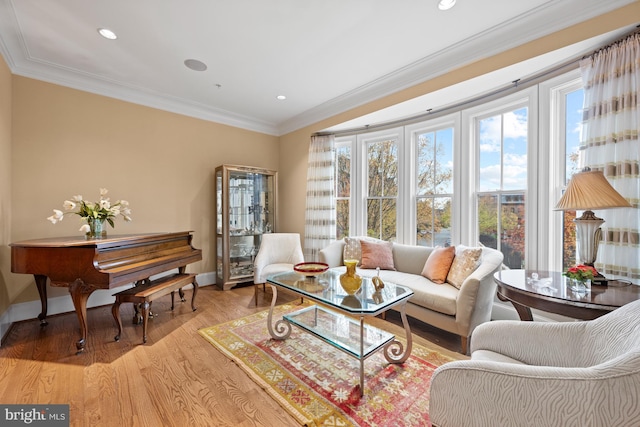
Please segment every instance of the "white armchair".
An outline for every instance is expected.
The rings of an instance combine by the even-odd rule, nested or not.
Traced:
[[[255,303],[257,306],[258,290],[261,284],[264,292],[265,286],[268,276],[278,273],[292,270],[294,265],[299,263],[304,262],[304,258],[299,233],[268,233],[262,235],[262,239],[259,250],[254,261]]]
[[[430,417],[434,426],[442,427],[491,426],[563,426],[585,427],[590,426],[640,426],[640,301],[636,301],[594,320],[574,322],[540,322],[496,321],[482,324],[475,329],[471,339],[471,360],[451,362],[441,366],[433,374],[430,389]]]

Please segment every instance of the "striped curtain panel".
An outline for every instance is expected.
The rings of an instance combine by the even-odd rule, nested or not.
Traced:
[[[304,256],[306,261],[318,261],[317,252],[324,248],[336,238],[336,204],[334,194],[334,179],[335,139],[333,135],[312,136],[309,148],[307,182],[306,208],[305,216]]]
[[[619,42],[602,49],[580,62],[584,91],[584,118],[582,132],[582,166],[588,166],[593,170],[601,170],[612,185],[634,207],[598,211],[596,215],[606,220],[602,228],[602,238],[595,267],[602,273],[632,279],[635,283],[640,277],[640,211],[639,207],[640,193],[640,143],[639,139],[640,113],[638,106],[640,87],[640,33],[636,33]]]

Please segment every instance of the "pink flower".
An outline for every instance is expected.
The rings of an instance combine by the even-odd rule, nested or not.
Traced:
[[[578,265],[568,269],[563,275],[572,279],[583,281],[589,280],[598,275],[597,271],[594,267],[586,265]]]

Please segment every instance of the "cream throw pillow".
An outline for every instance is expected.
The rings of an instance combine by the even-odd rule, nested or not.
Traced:
[[[480,265],[482,252],[482,248],[475,248],[471,249],[465,249],[456,254],[446,279],[447,283],[451,284],[458,289],[460,289],[465,279]]]
[[[455,246],[450,246],[448,247],[436,247],[429,256],[423,268],[421,275],[435,283],[439,284],[443,284],[446,280],[455,257]]]
[[[395,270],[392,251],[393,243],[384,241],[378,242],[374,242],[362,240],[360,241],[362,258],[361,268],[368,269],[374,269],[379,267],[382,270]]]

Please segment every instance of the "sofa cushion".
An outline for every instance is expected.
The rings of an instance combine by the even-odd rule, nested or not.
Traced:
[[[418,274],[413,274],[397,271],[384,270],[380,272],[380,277],[386,283],[395,283],[407,287],[413,291],[414,295],[410,298],[409,303],[418,306],[426,308],[433,311],[452,316],[455,316],[457,311],[457,297],[460,291],[452,286],[444,286],[434,283],[428,279]],[[357,273],[363,277],[373,278],[377,275],[376,269],[364,269],[358,268]],[[335,267],[332,269],[342,272],[346,271],[345,267]]]
[[[432,247],[409,245],[394,243],[393,248],[394,266],[397,271],[419,275],[421,274],[423,267],[434,248]]]
[[[459,246],[448,274],[446,281],[458,289],[460,289],[465,279],[478,268],[481,262],[482,248],[467,248]]]
[[[343,251],[343,260],[347,260],[352,259],[358,261],[358,266],[360,266],[362,259],[361,241],[383,242],[383,240],[363,236],[361,237],[345,237],[344,239],[345,245]]]
[[[444,284],[455,256],[455,246],[450,246],[448,247],[436,247],[427,260],[423,268],[421,275],[429,279],[433,282],[439,284]]]
[[[343,259],[346,260],[353,259],[358,261],[358,265],[360,263],[362,256],[360,242],[357,238],[344,237],[345,245],[343,252]]]
[[[379,242],[374,242],[365,240],[361,240],[360,242],[362,257],[361,264],[361,268],[368,269],[375,269],[379,267],[382,270],[395,270],[393,259],[393,243],[381,241]]]

